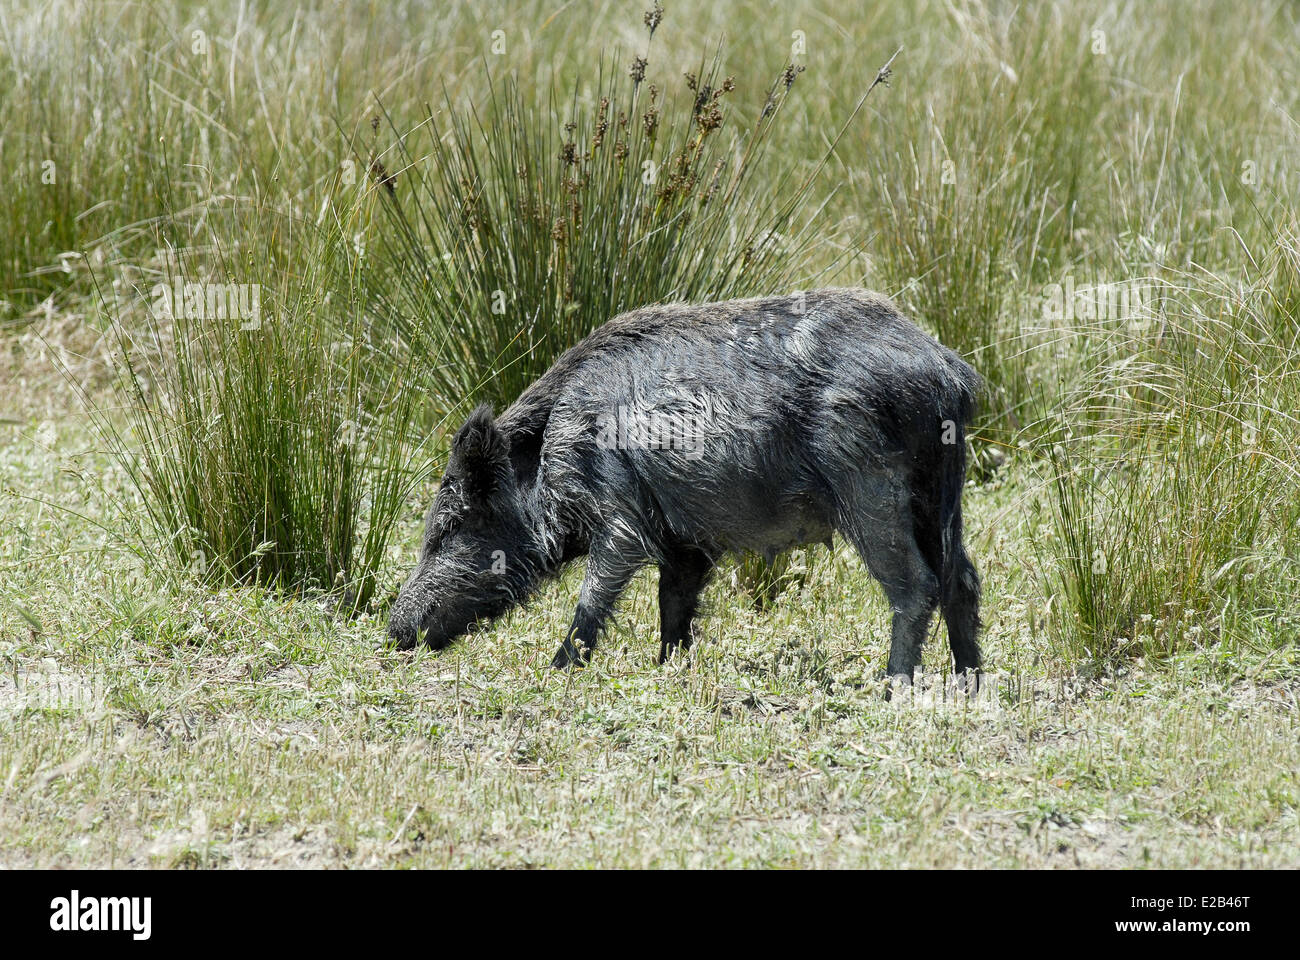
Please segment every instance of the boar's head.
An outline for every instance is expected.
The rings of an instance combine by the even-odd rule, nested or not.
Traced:
[[[510,458],[509,442],[495,424],[490,406],[479,406],[453,439],[446,473],[426,517],[426,529],[418,563],[406,581],[390,612],[389,637],[401,649],[413,648],[421,637],[434,649],[445,647],[476,624],[498,617],[527,597],[535,582],[536,535],[529,522],[525,495],[518,484]]]

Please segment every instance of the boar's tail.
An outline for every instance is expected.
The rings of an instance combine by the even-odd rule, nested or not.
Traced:
[[[978,668],[981,662],[977,637],[980,625],[979,610],[981,586],[978,574],[964,548],[961,502],[967,467],[965,428],[974,414],[979,381],[973,371],[966,367],[949,410],[948,424],[950,434],[940,446],[940,468],[938,472],[938,533],[936,573],[940,581],[940,608],[948,629],[951,647],[959,669]]]

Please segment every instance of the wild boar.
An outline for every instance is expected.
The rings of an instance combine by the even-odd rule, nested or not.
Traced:
[[[429,510],[420,558],[391,609],[389,633],[400,649],[413,647],[421,635],[436,649],[521,603],[574,558],[588,557],[576,613],[552,664],[559,668],[586,663],[620,594],[643,564],[658,564],[662,662],[676,647],[689,647],[701,590],[724,553],[747,550],[772,555],[798,545],[830,541],[836,531],[852,544],[891,602],[893,617],[887,675],[910,683],[936,606],[946,621],[956,672],[978,678],[980,581],[963,545],[961,504],[966,468],[965,431],[975,407],[981,380],[963,360],[913,324],[883,295],[860,290],[829,289],[801,294],[694,305],[670,304],[631,310],[606,323],[568,351],[497,419],[486,405],[474,410],[452,441],[445,476]]]

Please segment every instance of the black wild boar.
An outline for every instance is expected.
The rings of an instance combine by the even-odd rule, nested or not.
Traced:
[[[980,379],[963,360],[910,323],[887,298],[867,291],[831,289],[790,296],[636,309],[611,320],[565,354],[496,420],[488,407],[475,409],[453,440],[446,474],[429,511],[420,559],[391,610],[389,633],[401,649],[413,647],[421,635],[436,649],[520,603],[571,560],[586,555],[586,570],[573,623],[552,663],[559,668],[586,661],[620,593],[643,564],[656,563],[660,571],[661,661],[677,646],[688,647],[700,592],[723,552],[749,550],[771,555],[797,545],[828,541],[835,530],[852,543],[894,609],[888,675],[911,680],[936,605],[943,613],[957,672],[979,671],[979,578],[962,545],[961,499],[965,470],[964,430],[975,404]]]

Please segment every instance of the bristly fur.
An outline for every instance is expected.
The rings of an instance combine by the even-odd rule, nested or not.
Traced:
[[[934,608],[943,610],[958,671],[978,671],[979,579],[963,548],[960,501],[965,472],[965,428],[973,414],[981,381],[965,361],[911,324],[886,297],[865,291],[832,289],[791,296],[646,307],[617,316],[567,352],[496,421],[485,406],[474,411],[453,442],[447,474],[431,509],[421,559],[393,609],[390,632],[402,647],[414,645],[422,629],[436,647],[521,601],[578,555],[589,558],[576,616],[555,663],[584,661],[623,587],[644,563],[661,566],[661,656],[688,642],[700,591],[721,554],[745,549],[768,554],[841,534],[853,544],[888,595],[895,613],[888,672],[910,679]],[[623,435],[626,423],[691,423],[691,443],[646,445]]]

